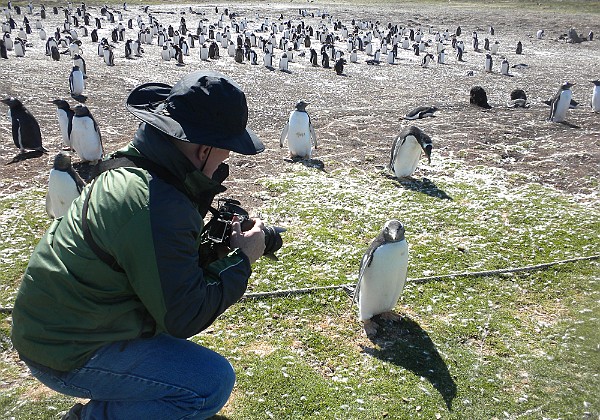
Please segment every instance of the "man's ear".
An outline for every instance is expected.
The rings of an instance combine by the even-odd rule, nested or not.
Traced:
[[[197,159],[201,162],[203,162],[208,158],[211,148],[210,146],[203,145],[199,145],[201,146],[196,150],[196,155]]]

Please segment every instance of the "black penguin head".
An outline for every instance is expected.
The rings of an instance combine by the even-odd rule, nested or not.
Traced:
[[[300,100],[295,106],[296,110],[303,112],[306,112],[305,107],[309,104],[302,100]]]
[[[88,116],[89,114],[89,110],[85,105],[79,104],[78,104],[73,109],[75,116]]]
[[[571,87],[575,85],[576,84],[571,83],[567,81],[568,82],[563,83],[563,85],[561,87],[562,90],[567,90],[571,88]]]
[[[596,86],[600,86],[600,80],[594,80],[590,82],[592,83]]]
[[[398,242],[404,240],[405,229],[401,222],[397,220],[393,219],[386,222],[384,226],[382,232],[386,243],[387,242]]]
[[[62,151],[55,156],[54,161],[53,168],[59,170],[63,171],[67,171],[71,166],[71,156],[68,152]]]
[[[511,92],[510,97],[510,99],[513,100],[521,99],[525,100],[527,99],[526,94],[522,89],[515,89]]]
[[[68,102],[62,99],[56,99],[50,102],[54,103],[58,108],[66,110],[71,108]]]
[[[23,103],[22,105],[21,101],[14,97],[8,97],[3,99],[0,101],[7,105],[12,109],[13,108],[18,108],[23,107]]]

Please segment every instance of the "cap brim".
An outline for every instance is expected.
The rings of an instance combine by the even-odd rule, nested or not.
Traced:
[[[265,147],[263,143],[251,129],[247,128],[239,134],[223,136],[218,133],[208,131],[201,121],[184,121],[180,122],[173,119],[165,108],[165,101],[171,93],[172,87],[162,83],[147,83],[134,88],[126,100],[126,107],[134,116],[170,136],[182,141],[216,147],[246,155],[253,155],[264,151]]]

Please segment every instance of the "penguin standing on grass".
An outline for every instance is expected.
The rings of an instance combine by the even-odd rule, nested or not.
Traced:
[[[76,152],[82,161],[95,164],[103,157],[103,150],[100,131],[98,125],[86,106],[79,104],[73,109],[74,114],[69,135],[73,148]]]
[[[310,159],[312,155],[312,147],[317,148],[317,140],[315,131],[310,118],[305,108],[309,104],[301,100],[295,106],[296,109],[290,113],[288,121],[281,134],[280,139],[280,146],[282,148],[287,137],[289,153],[292,158]]]
[[[412,175],[416,169],[423,152],[431,163],[431,153],[433,145],[431,138],[418,128],[414,126],[409,126],[403,130],[393,141],[391,151],[391,156],[388,168],[396,178],[408,177]]]
[[[364,254],[361,261],[358,281],[354,293],[354,301],[358,303],[359,311],[359,319],[364,322],[365,331],[369,337],[377,333],[377,325],[372,318],[379,314],[383,319],[398,320],[399,316],[392,311],[396,306],[407,279],[408,259],[408,244],[405,238],[405,228],[399,220],[388,220],[378,236],[374,240]]]
[[[19,149],[21,154],[29,150],[48,152],[42,145],[42,138],[39,124],[36,119],[26,108],[18,98],[8,97],[0,101],[9,106],[8,116],[12,124],[12,135],[15,146]]]
[[[49,216],[53,218],[58,218],[64,216],[72,203],[80,194],[85,184],[81,177],[76,173],[71,164],[71,157],[69,153],[61,151],[55,156],[53,167],[49,172],[48,191],[46,195],[46,211]]]
[[[56,111],[63,144],[63,149],[67,150],[71,150],[71,146],[72,147],[69,135],[71,125],[74,112],[71,108],[70,104],[66,101],[62,99],[56,99],[51,102],[57,107]]]
[[[559,89],[552,99],[550,104],[551,108],[549,120],[553,122],[564,122],[566,115],[567,111],[571,104],[571,100],[572,96],[571,87],[575,85],[569,82],[565,82]]]

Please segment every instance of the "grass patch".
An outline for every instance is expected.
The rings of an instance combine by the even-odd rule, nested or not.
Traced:
[[[236,388],[223,413],[231,419],[297,419],[301,418],[352,419],[391,418],[576,418],[597,417],[600,412],[597,315],[600,311],[600,268],[595,260],[556,266],[545,271],[480,278],[465,278],[422,284],[408,283],[396,310],[404,316],[400,322],[383,324],[381,334],[371,342],[363,333],[350,298],[341,289],[263,300],[247,300],[233,306],[207,331],[192,339],[223,354],[234,364],[238,378]],[[261,180],[270,197],[261,211],[268,224],[287,226],[279,262],[259,261],[251,280],[251,291],[267,291],[355,282],[362,253],[387,219],[397,218],[405,224],[410,250],[409,277],[519,266],[594,254],[599,248],[599,209],[579,204],[549,188],[533,184],[520,187],[501,171],[482,167],[466,171],[451,162],[441,162],[431,180],[396,181],[379,174],[349,169],[325,173],[295,164],[278,177]],[[5,344],[1,368],[5,384],[0,394],[0,415],[6,417],[51,419],[75,401],[50,392],[26,376]],[[31,216],[17,219],[7,237],[31,235],[28,252],[48,221],[40,215],[41,194],[36,191],[2,201],[2,221],[19,209],[31,212]],[[2,277],[7,297],[15,290],[14,276]],[[1,332],[6,342],[10,324],[5,319]]]

